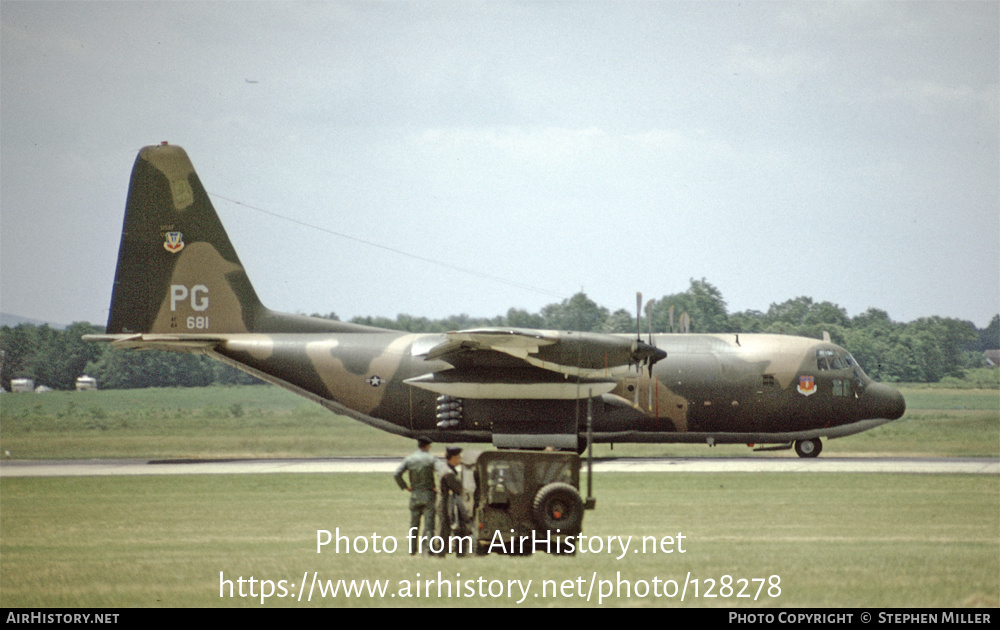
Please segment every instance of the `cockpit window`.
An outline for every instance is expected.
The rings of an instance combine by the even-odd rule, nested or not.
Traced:
[[[845,354],[832,349],[820,349],[816,351],[818,371],[850,369],[858,365],[849,354]]]

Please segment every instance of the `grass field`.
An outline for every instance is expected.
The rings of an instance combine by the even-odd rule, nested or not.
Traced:
[[[997,477],[963,475],[605,474],[595,477],[596,511],[586,513],[584,530],[590,544],[600,540],[604,550],[565,556],[438,558],[410,557],[405,549],[406,499],[388,475],[348,474],[176,476],[129,478],[3,478],[2,483],[0,602],[3,607],[258,606],[575,606],[584,605],[653,606],[909,607],[996,606],[1000,571],[1000,490]],[[381,580],[388,586],[384,594],[353,596],[296,598],[304,577],[312,583],[314,572],[320,581]],[[349,538],[392,537],[399,544],[395,553],[334,553],[332,545],[317,555],[317,530],[338,531]],[[244,584],[245,598],[229,597],[228,579],[236,596],[240,579],[271,580],[275,596],[261,600],[261,585]],[[639,546],[644,537],[674,536],[670,554]],[[616,543],[608,554],[607,536],[634,537],[627,554]],[[526,598],[516,585],[509,591],[509,579],[529,589]],[[449,583],[450,591],[438,591],[438,579]],[[689,582],[683,603],[677,587]]]
[[[415,558],[405,553],[406,498],[387,475],[339,474],[35,478],[0,478],[0,607],[311,606],[642,606],[921,607],[1000,606],[1000,478],[982,475],[601,473],[594,478],[598,509],[586,514],[584,532],[594,542],[612,536],[633,537],[629,553],[579,553],[575,556]],[[4,395],[0,398],[0,447],[16,458],[155,458],[401,455],[412,450],[412,441],[380,432],[272,387],[225,388]],[[903,388],[909,406],[904,418],[863,434],[825,442],[824,455],[1000,457],[1000,397],[996,391]],[[598,445],[596,455],[796,457],[791,452],[755,453],[742,446]],[[351,538],[393,537],[399,546],[393,553],[316,553],[317,530],[337,530]],[[386,593],[296,599],[304,581],[316,578],[324,587],[345,579],[365,588],[381,584]],[[685,553],[635,552],[643,537],[660,538],[682,534]],[[262,580],[276,595],[261,600]]]
[[[0,397],[0,448],[18,459],[73,458],[293,457],[349,455],[402,455],[412,450],[412,440],[391,435],[330,412],[285,390],[270,386],[80,392],[51,392],[44,394],[5,394]],[[908,410],[902,419],[861,434],[824,442],[824,455],[968,456],[1000,457],[1000,393],[995,390],[953,390],[902,387]],[[792,452],[754,453],[744,446],[728,445],[710,448],[700,445],[618,445],[595,445],[595,456],[714,456],[795,457]]]

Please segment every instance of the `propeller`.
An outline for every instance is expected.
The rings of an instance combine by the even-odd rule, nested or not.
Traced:
[[[650,318],[652,299],[647,303],[646,307],[649,330],[649,343],[643,342],[641,338],[641,327],[642,293],[637,291],[637,338],[633,344],[632,353],[632,358],[638,367],[644,364],[648,366],[649,374],[652,378],[653,365],[658,361],[666,357],[667,353],[657,348],[653,342],[651,327],[651,316]]]

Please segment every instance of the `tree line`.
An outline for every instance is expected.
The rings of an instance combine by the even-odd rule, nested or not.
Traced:
[[[14,327],[4,326],[0,329],[0,349],[2,356],[0,383],[7,391],[12,391],[10,380],[20,378],[32,378],[36,384],[59,390],[73,390],[78,377],[85,374],[96,378],[100,389],[127,389],[153,387],[192,387],[260,383],[256,378],[204,356],[157,351],[124,351],[111,349],[110,344],[84,342],[81,337],[86,334],[104,333],[104,327],[80,322],[61,330],[45,325],[20,324]]]
[[[972,322],[953,318],[926,317],[907,323],[894,322],[885,311],[873,308],[851,318],[843,307],[803,296],[770,305],[766,312],[752,310],[730,313],[721,292],[704,278],[691,280],[688,290],[649,301],[644,307],[640,325],[644,335],[650,328],[655,333],[688,331],[694,333],[774,333],[818,338],[829,332],[832,341],[848,349],[872,378],[886,382],[935,383],[947,378],[963,378],[967,371],[986,366],[984,350],[1000,348],[1000,313],[984,329],[978,329]],[[86,323],[76,323],[63,330],[26,324],[0,328],[0,348],[3,352],[0,385],[10,390],[10,379],[27,377],[54,389],[74,389],[76,378],[84,373],[96,378],[101,389],[249,384],[259,380],[204,356],[152,351],[115,351],[108,345],[82,342],[82,335],[103,332],[103,328]],[[441,332],[488,326],[516,327],[613,333],[636,333],[637,313],[622,309],[610,311],[581,292],[558,303],[548,304],[537,313],[511,308],[504,316],[477,318],[462,314],[435,320],[400,313],[395,319],[380,317],[355,317],[350,322],[409,332]],[[314,316],[339,319],[335,313]]]

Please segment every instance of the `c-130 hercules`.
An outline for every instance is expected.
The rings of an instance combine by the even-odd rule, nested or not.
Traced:
[[[331,410],[395,434],[451,442],[491,442],[499,448],[581,449],[587,428],[581,409],[591,408],[593,442],[776,444],[809,458],[820,454],[822,437],[833,438],[859,433],[903,416],[905,399],[896,390],[871,380],[846,350],[827,341],[791,336],[756,334],[650,334],[645,342],[639,336],[511,328],[483,328],[439,334],[413,334],[272,311],[262,305],[185,151],[165,143],[140,150],[131,177],[109,318],[105,334],[85,337],[121,348],[153,349],[205,354],[313,400]]]

